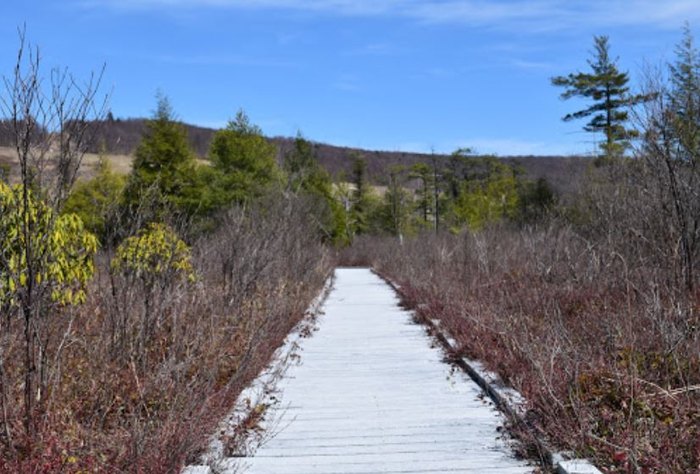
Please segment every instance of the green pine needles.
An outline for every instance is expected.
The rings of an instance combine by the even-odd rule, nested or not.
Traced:
[[[646,100],[646,96],[629,94],[629,76],[627,72],[619,72],[616,59],[611,58],[608,36],[594,36],[594,52],[588,62],[592,72],[583,72],[571,73],[566,76],[558,76],[551,79],[553,85],[567,89],[559,96],[565,100],[575,97],[590,99],[593,103],[588,108],[565,115],[562,120],[567,121],[590,118],[583,130],[593,133],[603,133],[605,138],[600,147],[603,156],[609,158],[623,155],[630,144],[630,139],[637,136],[636,131],[626,127],[629,117],[628,108]]]

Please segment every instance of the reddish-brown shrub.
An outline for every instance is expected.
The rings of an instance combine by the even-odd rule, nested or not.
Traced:
[[[405,304],[414,308],[420,316],[439,319],[461,347],[462,355],[479,359],[527,398],[528,421],[559,448],[591,457],[607,472],[686,473],[700,470],[700,340],[697,328],[697,297],[678,290],[673,270],[653,265],[611,240],[586,238],[566,225],[553,224],[549,227],[533,230],[496,227],[479,234],[424,236],[402,243],[391,239],[363,238],[341,256],[341,262],[370,262],[379,272],[397,282]]]
[[[284,198],[248,210],[234,209],[221,219],[218,230],[197,240],[192,247],[197,282],[184,280],[161,286],[155,285],[147,296],[133,279],[124,278],[109,269],[109,255],[101,256],[87,303],[70,314],[56,315],[49,321],[51,338],[45,349],[60,354],[51,369],[55,377],[44,403],[45,429],[29,440],[7,435],[21,430],[22,389],[16,361],[21,355],[14,343],[22,326],[11,321],[3,327],[2,378],[4,396],[0,421],[0,472],[176,472],[206,448],[207,440],[247,383],[257,375],[292,328],[300,321],[312,299],[318,294],[331,269],[331,259],[316,237],[308,232],[306,204],[295,198]],[[155,315],[150,332],[142,334],[145,296],[149,298],[149,308]]]

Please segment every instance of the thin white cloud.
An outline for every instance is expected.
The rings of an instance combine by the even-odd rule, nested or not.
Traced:
[[[624,25],[647,24],[676,29],[686,21],[693,23],[700,21],[700,3],[696,0],[673,0],[661,2],[657,0],[637,0],[630,2],[610,2],[610,9],[599,9],[599,22],[603,24],[618,25]]]
[[[510,61],[510,65],[518,69],[527,70],[547,71],[551,71],[556,70],[559,66],[552,63],[535,61],[531,61],[519,59],[514,59]]]
[[[554,31],[580,27],[608,27],[624,25],[638,25],[663,28],[677,28],[685,21],[700,22],[700,3],[696,0],[630,0],[624,1],[594,0],[505,0],[501,1],[473,0],[73,0],[81,5],[92,8],[106,7],[122,11],[183,8],[195,9],[208,8],[247,9],[276,9],[302,11],[344,16],[390,16],[407,18],[422,22],[464,24],[471,26],[508,29],[517,28],[522,32]]]
[[[536,23],[546,25],[546,18],[559,17],[564,13],[558,3],[553,1],[538,1],[524,2],[510,1],[506,2],[470,1],[456,1],[434,2],[427,1],[415,6],[409,15],[423,21],[438,23],[463,23],[475,26],[496,26],[515,23],[530,24]]]
[[[386,14],[405,4],[416,3],[420,0],[77,0],[81,5],[89,7],[107,7],[119,10],[143,10],[165,8],[223,8],[246,9],[281,9],[307,11],[326,12],[343,15],[357,15],[362,16]]]

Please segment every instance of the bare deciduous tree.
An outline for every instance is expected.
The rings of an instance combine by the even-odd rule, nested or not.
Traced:
[[[700,254],[700,54],[694,45],[690,30],[686,27],[684,38],[677,48],[677,61],[669,66],[670,81],[666,82],[656,74],[649,74],[646,95],[654,99],[645,104],[639,120],[643,133],[641,145],[637,154],[648,171],[647,175],[656,185],[656,189],[651,189],[658,204],[657,217],[664,219],[669,230],[671,242],[675,243],[675,259],[687,289],[691,291],[695,287],[697,261]]]
[[[98,94],[102,72],[92,75],[86,83],[79,83],[66,70],[54,69],[46,79],[42,76],[40,51],[27,41],[25,30],[20,28],[18,53],[12,76],[2,78],[4,89],[0,98],[0,112],[10,128],[9,133],[19,162],[20,174],[18,212],[21,217],[18,232],[22,243],[21,260],[22,286],[15,291],[17,301],[13,314],[8,314],[7,323],[18,316],[24,321],[24,421],[27,438],[30,442],[38,422],[34,409],[45,405],[51,376],[49,364],[57,360],[58,354],[50,354],[49,345],[59,352],[72,327],[68,323],[60,335],[46,330],[42,321],[58,307],[50,286],[40,277],[47,272],[47,248],[54,233],[61,208],[74,182],[83,156],[94,134],[93,124],[104,116],[107,97],[99,101]],[[0,268],[5,271],[20,264],[10,261],[13,252],[4,252],[0,256]],[[8,385],[8,380],[1,380],[0,384],[4,391]],[[31,202],[42,202],[38,208]],[[1,241],[6,242],[5,235],[0,235]],[[44,223],[37,224],[42,218]]]

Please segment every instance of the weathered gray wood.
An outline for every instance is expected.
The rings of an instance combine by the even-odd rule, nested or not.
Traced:
[[[279,384],[281,402],[274,406],[266,416],[267,424],[272,421],[277,434],[257,450],[254,457],[227,459],[220,469],[258,474],[313,473],[339,474],[400,473],[521,473],[532,472],[525,462],[516,460],[497,430],[503,420],[490,402],[485,401],[478,387],[460,371],[454,371],[442,361],[443,356],[439,349],[433,347],[423,328],[412,323],[410,313],[400,309],[393,290],[367,269],[337,269],[334,288],[324,306],[324,313],[319,320],[319,330],[302,343],[299,364],[290,368]]]
[[[212,470],[210,466],[196,465],[192,465],[184,468],[181,472],[181,474],[212,474]]]
[[[557,464],[557,474],[601,474],[603,473],[599,470],[587,460],[577,459],[572,460],[562,461]]]

